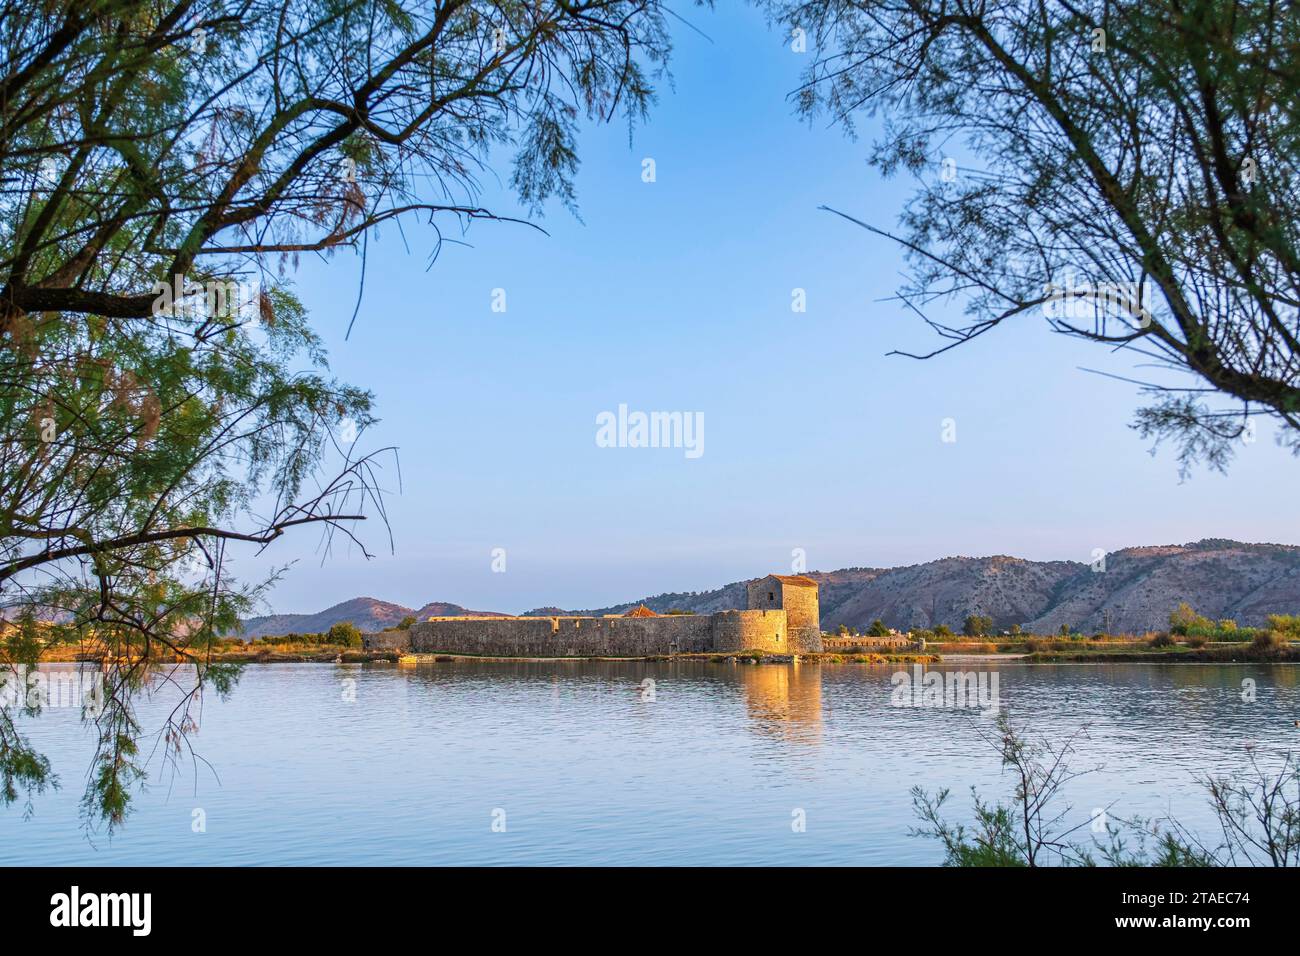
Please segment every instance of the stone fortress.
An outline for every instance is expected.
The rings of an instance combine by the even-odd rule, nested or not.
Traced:
[[[405,631],[389,631],[363,636],[366,648],[407,650],[417,653],[439,653],[519,657],[636,657],[682,653],[732,653],[749,650],[783,654],[822,652],[817,582],[805,576],[772,574],[747,584],[747,609],[722,611],[710,614],[655,614],[642,607],[624,615],[499,617],[474,616],[436,617],[418,622]]]

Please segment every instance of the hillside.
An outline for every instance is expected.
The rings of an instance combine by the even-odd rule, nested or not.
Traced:
[[[1165,628],[1170,611],[1185,599],[1206,617],[1235,619],[1241,625],[1260,625],[1268,613],[1300,613],[1300,547],[1209,539],[1189,544],[1127,548],[1107,555],[1105,571],[1095,572],[1089,564],[1071,561],[1033,561],[1007,556],[945,558],[923,564],[894,568],[852,568],[827,572],[808,572],[820,585],[823,630],[833,631],[841,624],[863,630],[876,618],[900,630],[945,624],[957,631],[968,613],[992,616],[998,630],[1018,624],[1035,633],[1055,633],[1063,623],[1082,631],[1140,632]],[[422,617],[493,613],[469,611],[455,604],[434,601],[416,610],[370,598],[356,598],[312,615],[294,614],[255,618],[246,622],[245,636],[326,630],[335,621],[351,620],[364,630],[378,630],[398,623],[407,613]],[[665,593],[603,608],[563,611],[558,608],[538,608],[529,614],[620,614],[642,603],[659,613],[674,609],[705,613],[745,606],[744,580],[712,591]]]
[[[1244,625],[1260,625],[1269,613],[1300,613],[1300,547],[1210,539],[1185,545],[1129,548],[1107,554],[1105,571],[1095,572],[1089,564],[1069,561],[1038,562],[1007,556],[945,558],[923,564],[889,569],[856,568],[807,574],[819,582],[823,630],[833,631],[841,624],[862,630],[877,618],[896,629],[931,628],[942,623],[958,631],[968,613],[992,616],[998,630],[1018,624],[1036,633],[1055,633],[1063,623],[1082,631],[1139,632],[1166,628],[1169,612],[1184,599],[1209,618],[1232,618]],[[702,613],[745,606],[744,581],[711,592],[666,593],[584,613],[620,613],[641,603],[661,613],[673,607]]]
[[[434,601],[416,609],[367,597],[357,597],[313,614],[281,614],[262,616],[246,619],[242,636],[249,639],[260,636],[276,636],[292,633],[318,633],[341,621],[350,621],[363,631],[379,631],[397,624],[409,614],[420,620],[432,616],[457,616],[469,614],[490,614],[495,612],[470,611],[458,605]]]

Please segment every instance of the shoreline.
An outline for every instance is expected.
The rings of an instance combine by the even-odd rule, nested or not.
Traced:
[[[460,653],[400,653],[392,651],[342,650],[232,652],[212,655],[210,663],[255,664],[309,663],[314,664],[390,664],[396,666],[418,666],[464,662],[510,663],[595,662],[657,663],[676,662],[744,665],[805,664],[905,665],[984,664],[1006,663],[1020,666],[1062,664],[1300,664],[1300,648],[1287,648],[1269,655],[1251,654],[1247,647],[1235,652],[1226,650],[1169,652],[1154,651],[1061,653],[1057,652],[984,654],[974,653],[848,653],[826,652],[797,655],[786,655],[752,652],[729,654],[696,653],[669,655],[621,656],[600,655],[530,656],[475,655]],[[103,659],[93,654],[78,652],[43,655],[39,663],[98,663]],[[188,663],[182,658],[157,663]]]

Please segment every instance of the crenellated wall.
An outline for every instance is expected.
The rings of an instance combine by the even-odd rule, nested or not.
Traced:
[[[713,622],[713,651],[732,653],[744,650],[759,650],[777,653],[793,653],[789,648],[785,611],[761,609],[757,610],[734,610],[718,612],[710,616]]]
[[[458,653],[491,656],[620,656],[634,657],[679,653],[735,652],[750,649],[789,654],[784,611],[745,610],[705,615],[667,615],[655,617],[546,617],[494,618],[458,617],[435,618],[413,624],[408,633],[410,650],[421,653]],[[366,647],[379,647],[378,638],[389,638],[393,631],[378,635],[365,635]]]
[[[366,649],[375,650],[403,650],[410,646],[410,635],[404,630],[395,629],[381,632],[363,634],[363,645]]]
[[[443,653],[509,657],[640,657],[679,653],[737,653],[747,649],[787,655],[822,651],[816,585],[804,579],[770,575],[750,584],[750,609],[693,615],[579,617],[575,616],[525,617],[438,617],[413,624],[409,630],[363,635],[364,647],[375,649],[408,649],[420,653]]]
[[[411,627],[411,648],[418,652],[442,652],[510,656],[638,656],[711,651],[713,644],[712,620],[710,615],[673,615],[658,617],[636,617],[438,618],[416,624]]]

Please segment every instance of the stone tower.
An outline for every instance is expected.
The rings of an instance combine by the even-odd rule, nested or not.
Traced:
[[[810,578],[800,575],[780,575],[772,574],[748,583],[748,608],[752,610],[773,610],[780,609],[785,611],[791,651],[795,653],[809,653],[822,651],[817,583]]]

